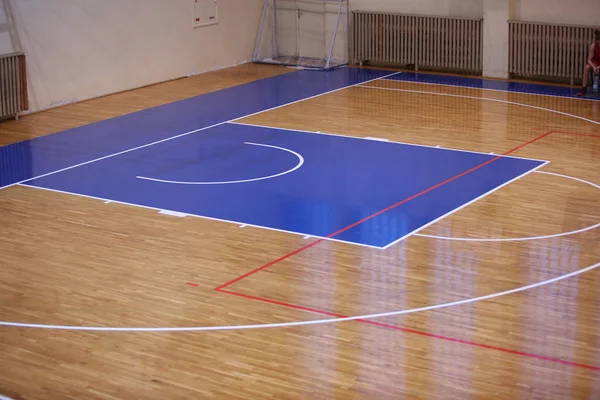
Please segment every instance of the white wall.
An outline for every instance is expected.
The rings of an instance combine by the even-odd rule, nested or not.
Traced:
[[[483,76],[487,77],[502,78],[508,78],[509,74],[508,69],[509,39],[509,34],[507,22],[510,18],[511,0],[483,0],[484,8],[483,39]]]
[[[438,16],[449,16],[480,19],[483,15],[483,5],[482,0],[350,0],[350,5],[353,10],[386,12],[402,14],[412,14]]]
[[[514,20],[552,23],[592,26],[600,26],[600,0],[512,0],[513,2],[511,13]]]
[[[15,50],[13,46],[9,31],[9,27],[7,15],[4,5],[2,1],[0,1],[0,55],[8,54],[14,52]]]
[[[78,101],[180,77],[193,72],[201,72],[246,61],[251,58],[262,9],[262,0],[219,0],[219,24],[193,29],[193,0],[11,0],[14,17],[22,48],[27,57],[31,106],[33,111],[61,102]]]

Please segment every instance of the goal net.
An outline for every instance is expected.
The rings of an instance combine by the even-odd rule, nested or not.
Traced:
[[[330,69],[349,63],[349,17],[348,0],[265,0],[262,17],[253,58],[254,62],[322,69]]]

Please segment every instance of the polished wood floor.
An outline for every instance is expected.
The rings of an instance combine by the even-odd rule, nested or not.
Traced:
[[[600,271],[594,268],[600,261],[600,228],[591,229],[600,222],[600,102],[403,82],[376,81],[252,116],[237,122],[503,154],[547,160],[552,162],[384,251],[328,241],[316,242],[295,235],[195,218],[175,218],[148,210],[16,185],[0,191],[0,320],[53,325],[171,327],[273,324],[354,316],[448,305],[390,316],[333,323],[249,329],[181,332],[112,332],[0,327],[0,394],[15,399],[333,399],[600,399]],[[47,111],[0,125],[0,146],[281,73],[290,69],[256,65],[246,65]],[[304,247],[303,251],[215,292],[214,288]]]

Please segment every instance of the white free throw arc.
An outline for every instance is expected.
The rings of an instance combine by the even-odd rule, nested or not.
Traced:
[[[572,231],[548,235],[516,238],[464,238],[421,234],[417,233],[413,235],[432,239],[445,240],[461,241],[484,242],[500,242],[521,241],[525,241],[547,239],[571,235],[581,233],[598,228],[600,227],[600,222],[587,227]],[[591,186],[600,189],[600,185],[578,178],[561,174],[543,171],[533,171],[537,173],[561,177],[580,182]]]
[[[387,317],[434,310],[472,303],[499,297],[506,295],[525,291],[557,282],[578,275],[585,273],[600,267],[600,262],[579,270],[540,282],[500,292],[487,295],[412,309],[395,311],[340,318],[313,320],[279,323],[269,323],[249,325],[212,326],[190,327],[124,327],[80,326],[56,325],[11,322],[5,321],[0,321],[0,326],[26,328],[51,329],[59,330],[88,331],[131,332],[180,332],[203,331],[236,330],[256,329],[265,328],[278,328],[324,324]]]
[[[233,184],[253,182],[270,179],[288,174],[296,170],[302,166],[304,162],[304,158],[298,153],[288,149],[281,147],[270,145],[247,142],[245,142],[246,145],[258,146],[277,149],[293,154],[299,159],[298,164],[294,167],[286,171],[276,174],[268,176],[242,180],[227,181],[205,182],[195,182],[181,181],[165,180],[140,176],[136,176],[139,179],[163,183],[187,185],[216,185]]]

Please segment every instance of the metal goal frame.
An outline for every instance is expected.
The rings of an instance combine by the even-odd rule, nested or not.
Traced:
[[[306,68],[327,70],[350,64],[350,17],[349,0],[264,0],[262,15],[252,59],[253,62]]]

